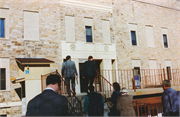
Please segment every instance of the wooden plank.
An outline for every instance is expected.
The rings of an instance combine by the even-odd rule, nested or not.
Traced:
[[[157,97],[143,98],[139,99],[135,99],[133,100],[138,102],[137,103],[151,104],[160,103],[161,103],[161,96],[159,96]]]

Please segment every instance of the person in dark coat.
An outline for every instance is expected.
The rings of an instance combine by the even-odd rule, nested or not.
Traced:
[[[27,108],[26,116],[68,116],[69,114],[69,112],[67,102],[67,98],[59,94],[58,93],[60,89],[60,87],[61,81],[59,76],[57,75],[49,75],[46,80],[46,84],[47,86],[45,90],[40,94],[35,97],[31,100],[29,102]]]
[[[120,88],[120,87],[118,83],[116,82],[114,82],[113,85],[114,90],[111,96],[111,99],[109,107],[110,107],[110,113],[109,111],[108,116],[120,116],[120,112],[119,111],[118,112],[116,108],[117,106],[117,99],[120,95],[121,97]]]
[[[104,114],[104,100],[102,96],[100,96],[102,95],[96,92],[94,92],[94,86],[90,85],[92,86],[89,86],[88,89],[90,90],[90,94],[89,92],[88,94],[85,98],[84,105],[84,109],[83,114],[85,117],[88,113],[88,116],[103,116]]]
[[[136,116],[135,112],[133,108],[133,96],[132,95],[128,95],[128,91],[124,88],[122,88],[121,92],[121,96],[118,97],[117,102],[117,109],[120,113],[121,116],[128,116],[135,117]]]
[[[96,71],[96,67],[94,63],[93,58],[94,57],[90,56],[88,57],[88,61],[85,62],[83,66],[82,75],[84,79],[85,77],[85,84],[86,88],[85,86],[86,92],[88,92],[88,86],[94,85],[93,84],[94,80],[97,74]],[[91,83],[90,84],[90,85],[87,84]]]
[[[180,101],[179,97],[180,99],[180,95],[179,92],[171,88],[171,84],[169,80],[165,80],[162,82],[162,86],[164,91],[162,95],[163,112],[163,116],[179,116],[179,111]]]

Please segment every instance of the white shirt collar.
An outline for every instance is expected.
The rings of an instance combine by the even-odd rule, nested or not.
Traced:
[[[56,91],[52,88],[48,87],[43,90],[49,90],[49,89],[54,91],[54,92]]]

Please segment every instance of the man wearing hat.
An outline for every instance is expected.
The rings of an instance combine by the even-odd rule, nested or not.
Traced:
[[[118,96],[117,103],[117,109],[121,114],[121,116],[136,116],[135,112],[133,108],[133,96],[132,95],[128,95],[128,92],[126,88],[122,88],[121,92],[121,96],[119,98]]]

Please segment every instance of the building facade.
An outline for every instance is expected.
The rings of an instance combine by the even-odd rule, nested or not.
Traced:
[[[179,39],[180,37],[180,0],[119,0],[43,0],[33,0],[29,1],[23,0],[1,0],[0,5],[0,55],[1,85],[0,98],[1,96],[1,105],[4,109],[0,110],[0,115],[16,115],[22,113],[22,102],[15,92],[15,87],[20,87],[20,84],[12,84],[11,81],[12,80],[24,77],[27,82],[27,77],[23,76],[21,71],[20,71],[15,58],[46,58],[55,62],[51,63],[49,72],[55,71],[56,69],[61,70],[62,64],[67,55],[71,55],[72,59],[75,63],[80,76],[80,71],[84,62],[86,61],[89,55],[93,56],[98,70],[136,69],[162,69],[164,68],[179,69],[180,62],[180,45]],[[39,87],[32,89],[31,85],[26,85],[26,89],[38,90],[29,97],[32,97],[41,92],[41,84],[36,83],[35,86]],[[76,93],[82,93],[80,83],[76,85]],[[26,103],[31,99],[26,99]],[[113,82],[112,78],[109,82]],[[37,76],[39,81],[40,76]],[[79,77],[79,83],[81,80]]]

